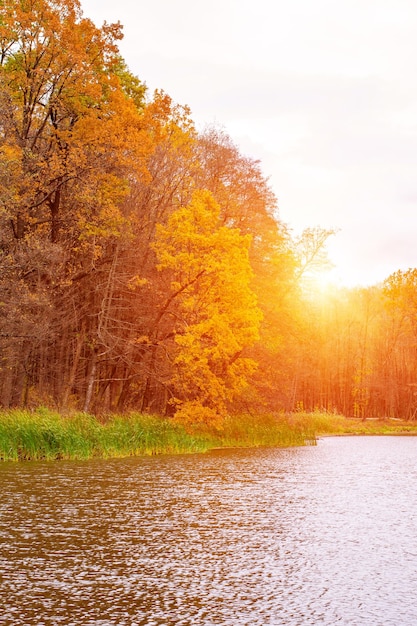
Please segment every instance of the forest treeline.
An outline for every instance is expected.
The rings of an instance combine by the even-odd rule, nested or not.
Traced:
[[[136,411],[177,416],[186,423],[218,424],[227,412],[325,409],[349,415],[414,417],[417,407],[416,343],[417,339],[417,271],[398,272],[374,288],[336,291],[324,300],[305,288],[307,277],[326,262],[325,243],[332,232],[313,227],[295,239],[279,217],[277,201],[258,162],[242,154],[222,128],[196,129],[187,107],[176,104],[161,90],[150,96],[144,83],[130,72],[117,47],[122,35],[120,24],[104,24],[100,29],[84,16],[77,0],[0,0],[0,405],[4,407],[44,405],[95,413]]]

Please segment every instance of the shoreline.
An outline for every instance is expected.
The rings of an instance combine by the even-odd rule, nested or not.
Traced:
[[[245,414],[226,416],[221,429],[200,428],[193,431],[172,419],[136,413],[98,417],[79,412],[68,416],[40,406],[32,411],[26,410],[0,411],[0,461],[63,460],[83,460],[100,458],[104,459],[171,454],[202,453],[217,450],[269,447],[284,447],[315,446],[320,439],[333,436],[417,436],[417,423],[394,419],[371,418],[364,421],[326,413],[284,413],[249,415]]]

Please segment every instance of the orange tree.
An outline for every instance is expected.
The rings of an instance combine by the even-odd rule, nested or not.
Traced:
[[[177,408],[177,417],[188,423],[219,424],[227,406],[244,388],[255,363],[245,356],[245,349],[257,340],[261,316],[250,283],[252,274],[248,257],[250,237],[241,235],[239,231],[222,225],[220,219],[220,209],[209,191],[195,191],[190,203],[175,210],[165,226],[159,225],[154,246],[158,260],[158,269],[168,277],[169,294],[161,304],[153,341],[170,351],[172,366],[171,384],[173,391],[172,401]]]
[[[99,29],[83,16],[78,0],[1,0],[0,28],[0,208],[2,277],[1,290],[5,306],[2,310],[3,346],[9,356],[1,395],[5,404],[21,402],[24,380],[29,381],[34,367],[47,370],[39,363],[51,361],[50,347],[59,345],[55,337],[63,335],[62,323],[66,315],[62,308],[62,292],[71,282],[92,271],[104,256],[108,239],[121,237],[126,225],[121,208],[128,189],[126,172],[144,171],[145,146],[138,108],[144,91],[139,82],[131,76],[118,55],[117,42],[121,37],[120,25],[106,25]],[[52,358],[65,360],[68,356],[64,352]],[[61,375],[57,367],[57,381]]]

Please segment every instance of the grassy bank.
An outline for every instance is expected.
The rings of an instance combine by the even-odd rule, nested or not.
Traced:
[[[360,419],[351,418],[347,418],[343,416],[323,413],[313,413],[309,414],[299,414],[302,421],[306,419],[310,421],[311,426],[315,432],[316,436],[333,435],[417,435],[417,421],[410,421],[388,418],[369,418],[364,421]],[[296,420],[298,414],[294,414]]]
[[[165,420],[139,415],[124,417],[115,416],[103,422],[92,416],[80,413],[69,417],[63,417],[56,413],[42,408],[34,412],[22,411],[0,412],[0,460],[36,460],[105,458],[164,453],[177,453],[206,450],[206,446],[199,438],[189,435],[182,429]]]
[[[46,460],[104,458],[146,455],[203,452],[214,448],[272,446],[286,447],[314,444],[318,435],[369,434],[417,434],[417,423],[388,420],[368,420],[364,422],[333,415],[318,413],[298,413],[287,415],[280,414],[253,416],[247,415],[228,417],[221,431],[190,434],[182,427],[171,420],[139,414],[120,416],[111,416],[101,420],[83,413],[65,417],[43,407],[33,412],[16,410],[0,412],[0,460]]]
[[[203,452],[213,448],[222,447],[292,446],[314,441],[314,433],[307,424],[291,423],[288,418],[281,416],[242,417],[227,418],[222,431],[190,434],[181,426],[168,419],[138,414],[110,417],[101,420],[83,413],[65,417],[43,407],[33,412],[17,410],[0,412],[0,460],[42,460],[104,458],[177,453]]]

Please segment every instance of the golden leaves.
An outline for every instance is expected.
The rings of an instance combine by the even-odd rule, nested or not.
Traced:
[[[209,191],[195,191],[191,201],[187,206],[179,207],[170,217],[166,226],[159,225],[154,248],[159,262],[158,267],[160,271],[169,271],[172,277],[171,288],[176,297],[175,304],[188,323],[177,325],[175,340],[178,350],[174,360],[174,374],[172,380],[178,394],[177,400],[182,408],[177,414],[187,416],[192,405],[199,401],[203,416],[224,414],[227,402],[244,386],[247,374],[251,368],[241,357],[242,350],[257,340],[261,314],[256,305],[256,299],[249,285],[252,274],[248,258],[249,237],[242,237],[238,230],[222,226],[219,219],[219,208]]]

